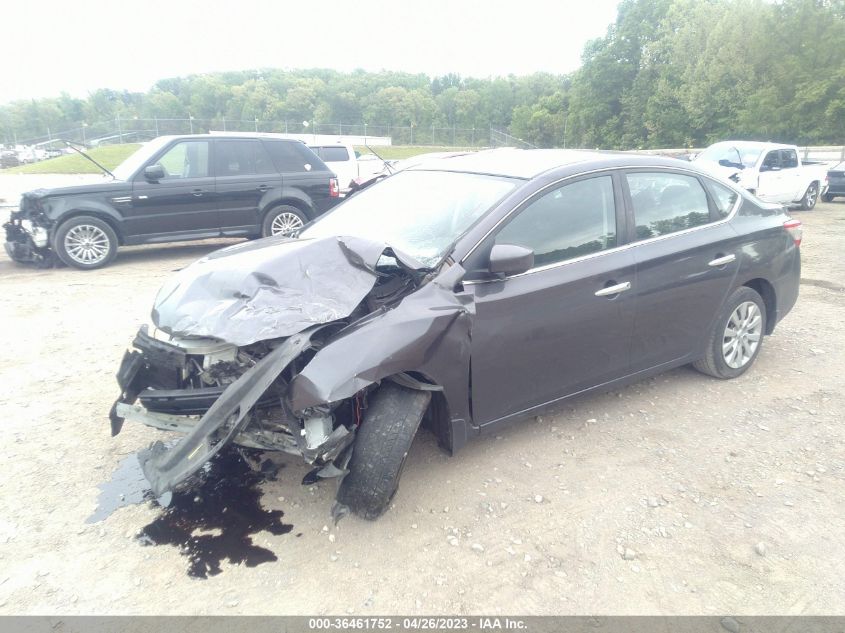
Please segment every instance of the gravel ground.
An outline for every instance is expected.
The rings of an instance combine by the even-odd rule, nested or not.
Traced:
[[[0,363],[0,463],[0,614],[393,614],[397,613],[642,614],[845,614],[845,529],[844,330],[845,304],[845,202],[834,202],[795,216],[805,222],[803,289],[797,306],[767,341],[755,367],[740,379],[721,383],[685,367],[612,393],[579,398],[541,416],[474,441],[452,459],[441,453],[427,433],[416,439],[392,510],[375,523],[347,517],[334,527],[328,519],[335,483],[301,486],[305,463],[287,456],[278,480],[261,483],[261,504],[293,528],[255,534],[254,543],[272,551],[278,559],[255,567],[223,561],[220,574],[201,580],[187,575],[188,560],[173,546],[144,547],[134,536],[162,512],[150,503],[125,506],[98,523],[85,523],[97,506],[98,488],[126,457],[148,444],[157,432],[129,424],[116,439],[109,436],[107,412],[117,392],[113,375],[125,348],[148,314],[156,289],[170,273],[225,242],[125,249],[111,268],[89,273],[66,269],[40,270],[19,267],[0,255],[0,301],[5,347]]]

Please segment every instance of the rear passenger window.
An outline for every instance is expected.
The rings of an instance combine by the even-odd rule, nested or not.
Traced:
[[[321,156],[324,161],[329,162],[334,162],[349,161],[349,154],[346,148],[341,146],[325,146],[320,148],[321,150]]]
[[[215,161],[217,168],[216,173],[218,177],[270,174],[275,172],[272,162],[260,142],[247,140],[218,141]]]
[[[324,166],[317,155],[302,143],[296,141],[264,140],[263,144],[271,156],[277,170],[284,173],[299,172],[307,172],[313,170],[324,170]]]
[[[709,208],[704,190],[696,178],[679,174],[635,173],[626,175],[633,205],[636,235],[641,240],[659,236],[710,223]]]
[[[735,191],[725,186],[710,180],[706,180],[706,185],[710,192],[711,196],[715,202],[718,215],[722,218],[727,217],[733,208],[739,196]]]
[[[533,249],[535,257],[535,267],[558,262],[616,247],[616,214],[611,176],[601,176],[566,185],[544,195],[530,204],[502,229],[496,238],[496,244],[513,244]]]
[[[798,168],[798,162],[797,153],[795,150],[788,149],[784,150],[781,150],[781,157],[780,155],[782,169],[791,168]]]

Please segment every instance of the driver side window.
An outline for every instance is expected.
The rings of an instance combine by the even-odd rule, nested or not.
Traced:
[[[779,169],[781,165],[780,163],[779,150],[775,150],[769,152],[766,156],[761,166],[761,171],[770,171],[775,169]]]
[[[495,239],[495,244],[513,244],[533,249],[536,267],[542,266],[571,259],[615,247],[617,243],[616,212],[611,176],[601,176],[583,180],[554,189],[532,202],[502,229]]]
[[[186,141],[176,144],[157,160],[153,165],[159,165],[164,168],[164,180],[170,180],[190,178],[198,178],[209,177],[209,141]]]

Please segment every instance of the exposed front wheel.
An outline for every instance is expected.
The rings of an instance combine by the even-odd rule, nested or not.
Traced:
[[[385,380],[370,400],[364,419],[358,429],[351,459],[348,466],[349,472],[343,480],[337,494],[337,501],[346,506],[354,513],[366,519],[374,520],[385,512],[396,491],[405,461],[418,428],[431,399],[431,392],[410,389]]]
[[[114,231],[108,223],[95,217],[89,216],[76,216],[60,225],[53,239],[53,248],[59,258],[66,264],[75,268],[87,270],[103,267],[113,260],[117,252],[118,240]]]
[[[810,184],[803,197],[801,200],[801,208],[804,210],[809,210],[813,209],[817,201],[819,192],[817,183],[814,182]]]
[[[766,326],[767,315],[765,305],[759,294],[751,288],[743,286],[734,291],[727,301],[710,331],[705,356],[693,364],[696,369],[711,376],[722,379],[735,378],[748,370],[755,360],[760,351]]]
[[[300,210],[292,206],[286,205],[273,208],[269,211],[265,217],[262,228],[262,236],[266,237],[274,235],[292,236],[303,227],[308,220]]]

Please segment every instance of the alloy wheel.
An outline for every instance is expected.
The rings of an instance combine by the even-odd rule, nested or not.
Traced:
[[[271,235],[279,235],[290,236],[303,227],[303,220],[294,213],[286,212],[282,212],[275,217],[271,224]]]
[[[730,368],[739,369],[745,366],[753,357],[760,343],[762,332],[762,317],[760,309],[754,302],[746,301],[737,306],[728,320],[724,331],[722,348],[724,361]]]
[[[817,194],[817,188],[813,183],[808,189],[805,196],[805,206],[809,208],[813,207],[815,205]]]
[[[81,224],[71,228],[64,237],[64,248],[68,256],[74,261],[83,265],[91,265],[100,263],[107,258],[110,250],[110,241],[108,236],[103,230],[96,226],[88,224]]]

